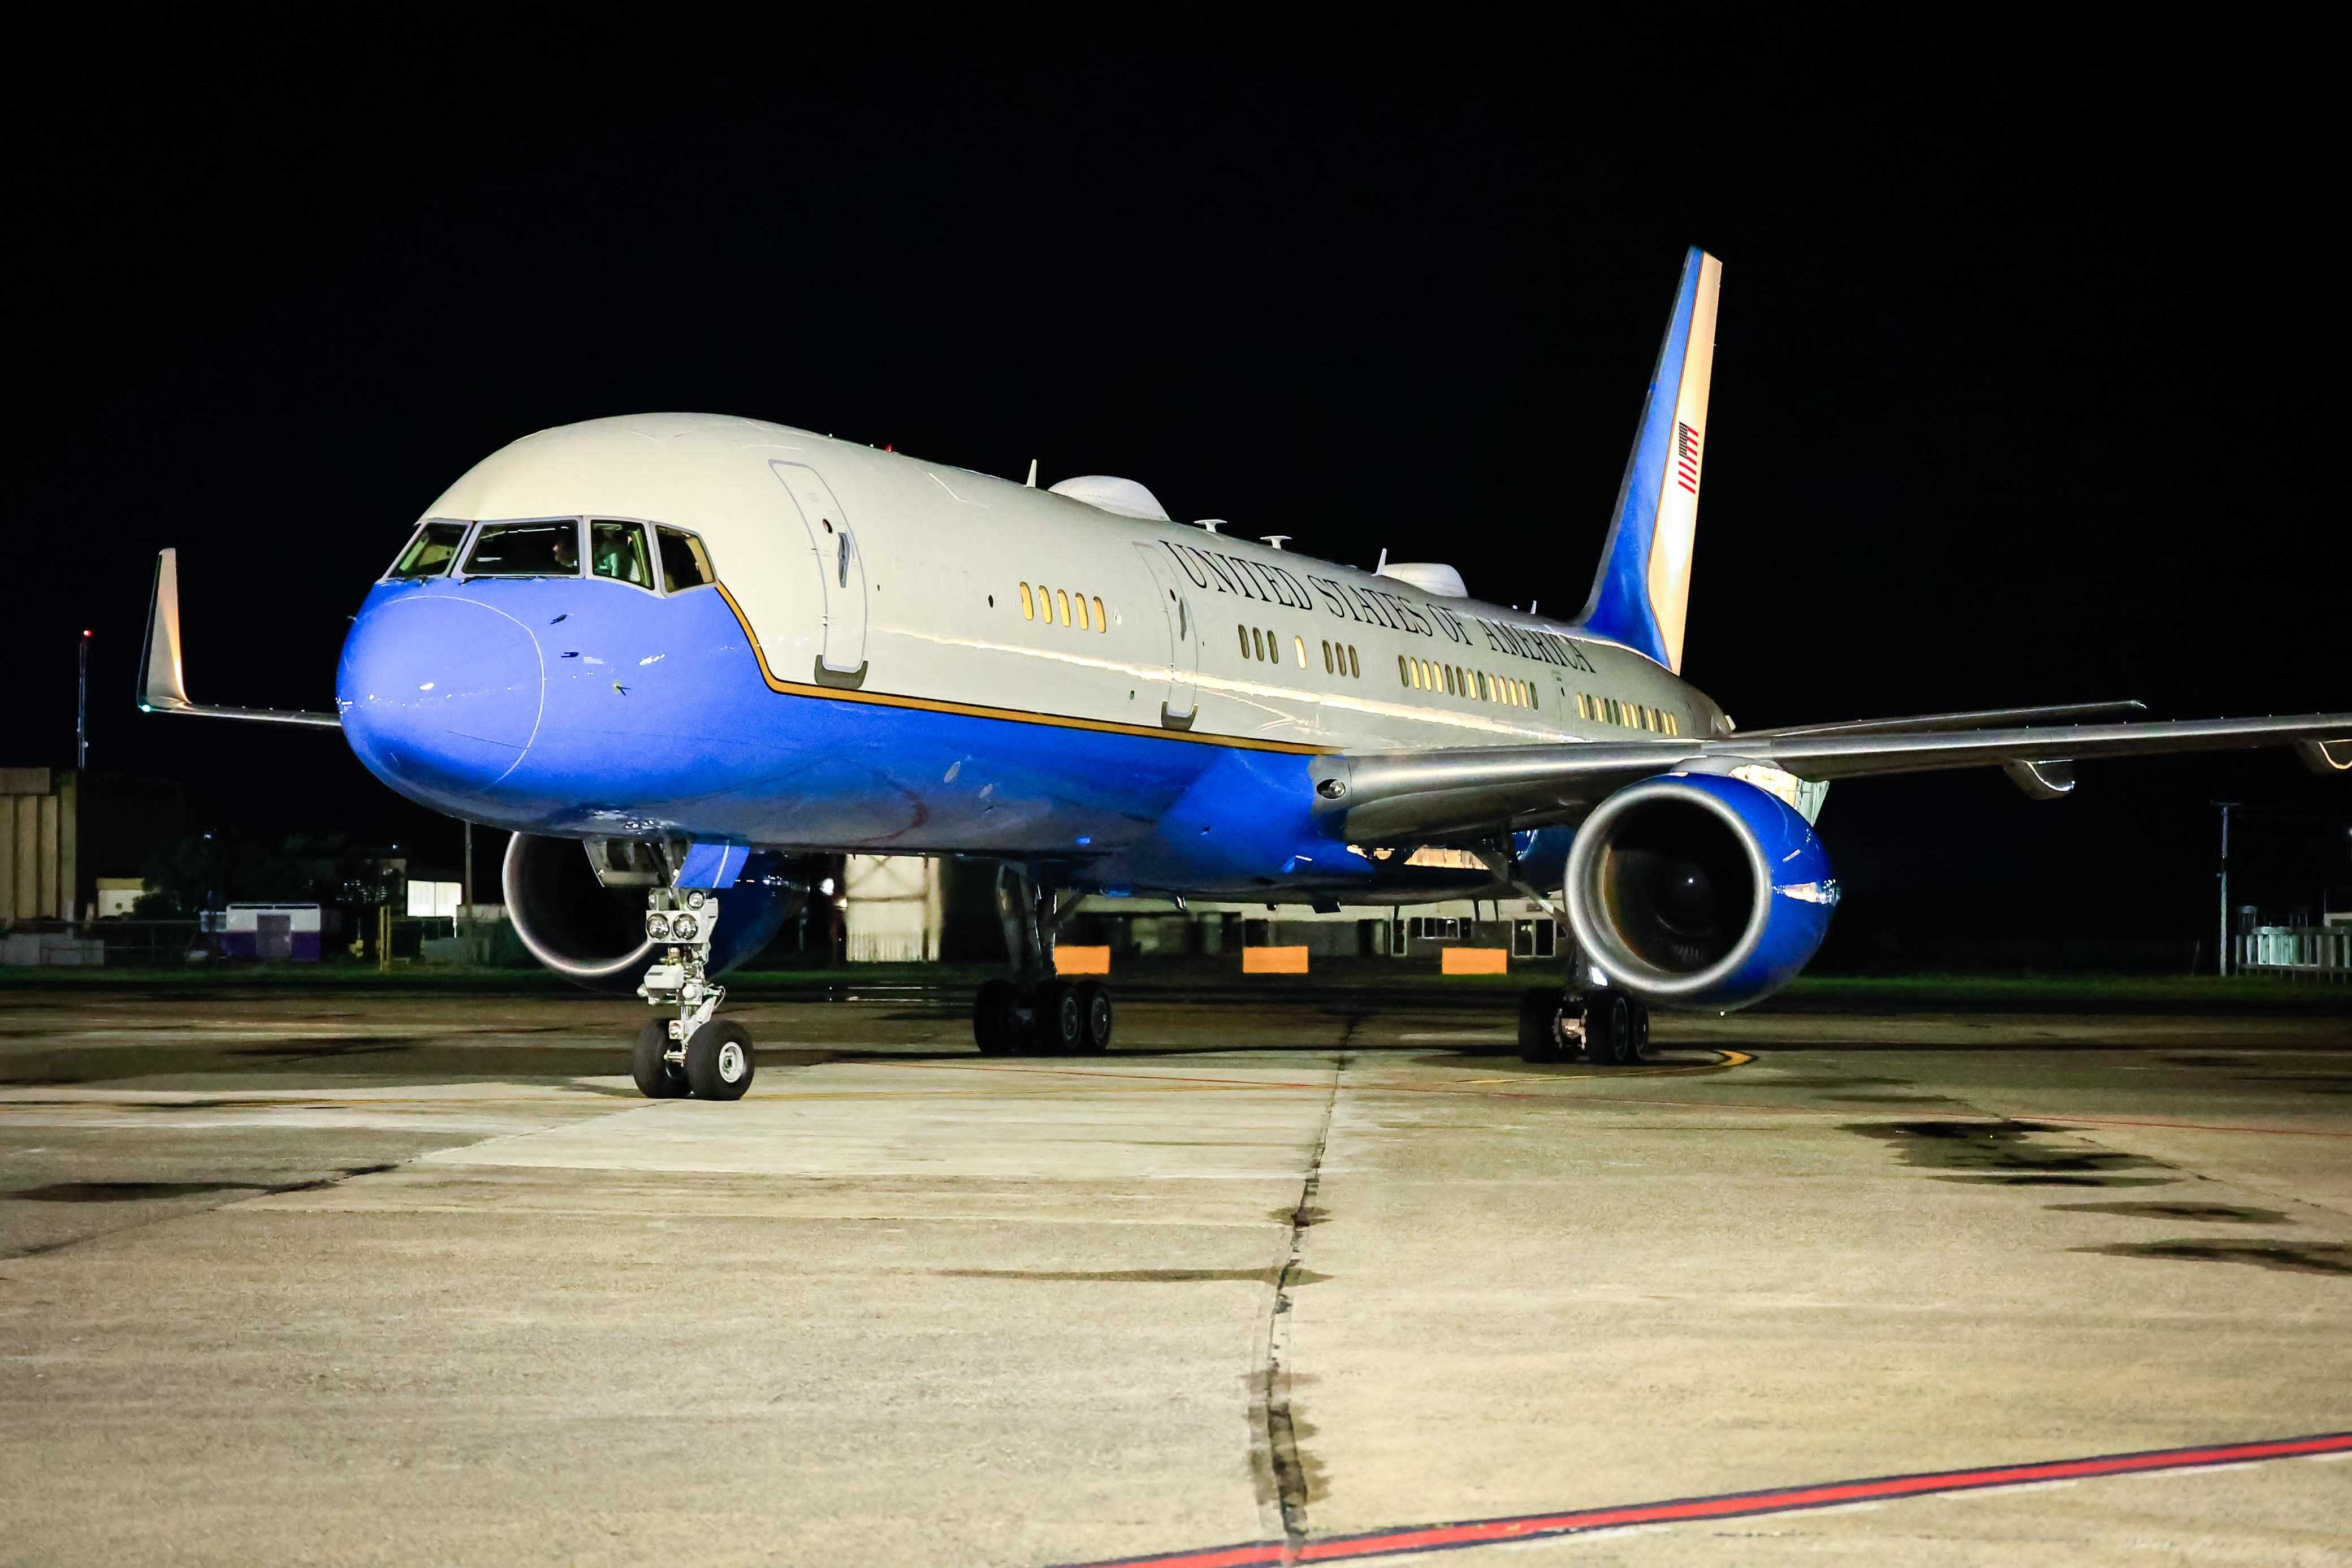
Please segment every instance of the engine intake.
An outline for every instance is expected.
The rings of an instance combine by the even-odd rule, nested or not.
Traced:
[[[1624,988],[1649,1000],[1705,1008],[1739,1008],[1764,998],[1791,980],[1819,948],[1839,895],[1826,853],[1803,817],[1779,799],[1741,780],[1714,775],[1676,773],[1649,779],[1612,794],[1580,825],[1566,862],[1565,895],[1568,921],[1584,956]]]
[[[549,968],[590,988],[631,991],[661,950],[646,934],[646,886],[667,879],[666,873],[657,877],[601,877],[595,857],[600,851],[607,867],[659,863],[651,845],[645,855],[614,855],[611,846],[584,846],[580,841],[515,833],[507,847],[502,879],[509,918],[525,948]],[[773,854],[755,852],[749,858],[736,885],[719,894],[722,913],[707,972],[717,976],[758,953],[806,899],[807,884],[791,863]]]

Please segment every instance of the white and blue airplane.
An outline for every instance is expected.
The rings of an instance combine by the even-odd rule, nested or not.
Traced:
[[[645,1094],[739,1098],[753,1079],[753,1042],[719,1008],[725,969],[759,950],[804,894],[789,857],[812,852],[957,856],[995,862],[1012,970],[979,991],[973,1031],[982,1052],[1102,1051],[1113,1032],[1109,992],[1054,977],[1053,934],[1082,895],[1149,894],[1329,906],[1523,894],[1549,904],[1565,926],[1565,983],[1522,998],[1519,1040],[1531,1060],[1638,1058],[1653,1003],[1727,1010],[1771,995],[1811,958],[1838,903],[1838,884],[1811,826],[1831,779],[1995,765],[2038,798],[2071,790],[2077,759],[2290,744],[2319,770],[2352,771],[2352,714],[2182,722],[2128,720],[2137,703],[1999,710],[1746,731],[1681,674],[1721,266],[1696,248],[1686,258],[1591,598],[1571,620],[1472,599],[1450,566],[1385,563],[1368,572],[1169,517],[1143,485],[1101,476],[1025,485],[747,418],[659,413],[595,420],[530,434],[480,461],[432,505],[360,608],[342,648],[333,714],[200,706],[184,682],[173,551],[158,560],[142,709],[337,727],[368,770],[410,800],[514,834],[503,867],[508,913],[532,954],[577,981],[629,987],[669,1015],[646,1026],[632,1063]]]

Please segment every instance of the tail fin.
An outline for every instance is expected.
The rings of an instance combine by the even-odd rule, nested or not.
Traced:
[[[1624,643],[1678,674],[1681,667],[1720,276],[1720,261],[1694,246],[1687,256],[1624,476],[1600,570],[1579,622],[1597,635]]]

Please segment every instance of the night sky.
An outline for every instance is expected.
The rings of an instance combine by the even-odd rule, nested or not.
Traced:
[[[362,773],[336,738],[136,716],[130,702],[153,551],[180,546],[191,685],[198,701],[327,707],[343,621],[431,499],[481,455],[529,431],[604,413],[691,408],[764,417],[1004,475],[1125,474],[1150,486],[1177,517],[1216,517],[1340,560],[1445,559],[1484,596],[1572,612],[1587,590],[1685,246],[1705,244],[1726,266],[1686,672],[1747,725],[2136,695],[2164,717],[2352,707],[2347,533],[2337,496],[2338,262],[2316,239],[2338,183],[2337,83],[2289,37],[2125,41],[1985,16],[1899,37],[1858,8],[1758,16],[1644,7],[1643,32],[1537,31],[1427,12],[1411,30],[1180,25],[1149,47],[1017,18],[949,33],[906,11],[868,30],[716,23],[675,36],[567,8],[421,27],[407,11],[329,24],[263,8],[100,24],[21,57],[5,113],[10,422],[10,764],[70,760],[75,634],[95,630],[91,767],[188,779],[206,821],[455,841]],[[2077,800],[2033,804],[1995,773],[1839,785],[1822,826],[1850,889],[1839,949],[1954,930],[2206,932],[2217,797],[2310,817],[2248,838],[2252,896],[2307,904],[2352,875],[2341,837],[2352,796],[2276,753],[2087,767]]]

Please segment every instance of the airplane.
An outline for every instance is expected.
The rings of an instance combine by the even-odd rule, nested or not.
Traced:
[[[184,679],[174,551],[159,556],[138,706],[143,711],[337,727],[370,773],[414,802],[513,834],[502,868],[509,918],[538,960],[580,983],[635,990],[658,1011],[632,1048],[633,1078],[646,1096],[736,1100],[754,1080],[755,1044],[720,1009],[725,971],[760,950],[809,892],[796,857],[816,852],[951,856],[992,862],[1010,966],[973,999],[974,1043],[986,1054],[1103,1051],[1114,1033],[1108,988],[1055,977],[1055,936],[1085,895],[1211,898],[1318,907],[1524,895],[1550,907],[1562,928],[1562,980],[1521,997],[1518,1044],[1529,1061],[1642,1059],[1653,1005],[1728,1011],[1780,990],[1816,953],[1839,901],[1839,883],[1812,827],[1832,780],[1997,766],[2036,799],[2065,795],[2082,759],[2290,745],[2316,770],[2352,773],[2352,715],[2149,722],[2137,702],[2022,707],[1745,731],[1682,674],[1721,263],[1688,251],[1590,597],[1570,620],[1474,599],[1450,565],[1381,561],[1369,572],[1169,516],[1141,483],[1104,476],[1020,483],[752,419],[671,413],[597,419],[531,434],[481,460],[428,507],[352,618],[329,713],[198,706]]]

